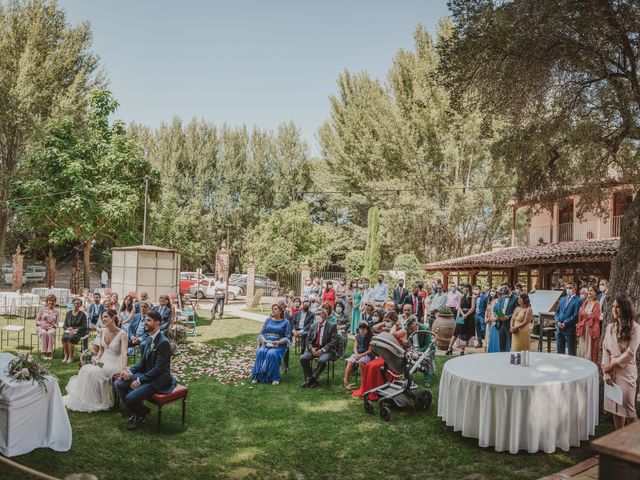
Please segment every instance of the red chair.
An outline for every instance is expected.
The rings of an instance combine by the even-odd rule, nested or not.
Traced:
[[[186,415],[186,402],[188,394],[188,387],[178,384],[177,383],[173,390],[169,393],[156,393],[147,401],[157,406],[158,410],[156,426],[156,433],[160,433],[162,408],[166,405],[178,400],[182,400],[182,424],[184,427]],[[115,395],[114,409],[118,410],[119,404],[119,398],[114,386],[114,397]],[[114,385],[116,380],[120,379],[120,374],[114,374],[112,378]]]

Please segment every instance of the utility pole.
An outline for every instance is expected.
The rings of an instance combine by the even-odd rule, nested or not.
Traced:
[[[147,214],[148,192],[148,183],[149,179],[148,175],[145,175],[144,179],[145,183],[144,204],[144,209],[143,230],[143,234],[142,245],[146,245],[147,233]]]

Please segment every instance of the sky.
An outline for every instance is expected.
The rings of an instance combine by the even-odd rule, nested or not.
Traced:
[[[275,130],[281,122],[292,121],[298,125],[313,154],[318,154],[317,130],[330,115],[329,96],[337,91],[336,77],[345,70],[364,71],[383,80],[397,50],[413,48],[412,34],[419,22],[434,34],[438,20],[447,14],[446,0],[403,0],[397,1],[365,0],[229,0],[225,1],[211,0],[58,0],[59,6],[65,10],[69,23],[90,22],[94,36],[93,51],[100,56],[109,81],[109,87],[120,104],[116,118],[156,126],[177,116],[187,121],[195,117],[221,124],[254,126]]]

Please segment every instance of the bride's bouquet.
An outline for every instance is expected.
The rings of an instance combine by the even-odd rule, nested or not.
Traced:
[[[92,350],[87,349],[83,352],[80,358],[81,365],[93,364],[92,363],[93,359],[97,354]],[[100,362],[96,362],[96,366],[102,367],[104,363]]]
[[[51,375],[53,376],[45,366],[37,362],[31,354],[24,353],[18,355],[15,359],[11,360],[8,365],[7,370],[8,375],[14,380],[19,381],[30,381],[33,383],[37,383],[45,388],[46,392],[46,376]]]

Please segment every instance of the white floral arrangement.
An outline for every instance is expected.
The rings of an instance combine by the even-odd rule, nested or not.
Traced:
[[[37,362],[31,354],[20,354],[14,359],[9,362],[7,369],[8,374],[14,381],[30,381],[33,383],[37,383],[45,388],[46,392],[46,376],[50,375],[53,376],[45,366]]]

